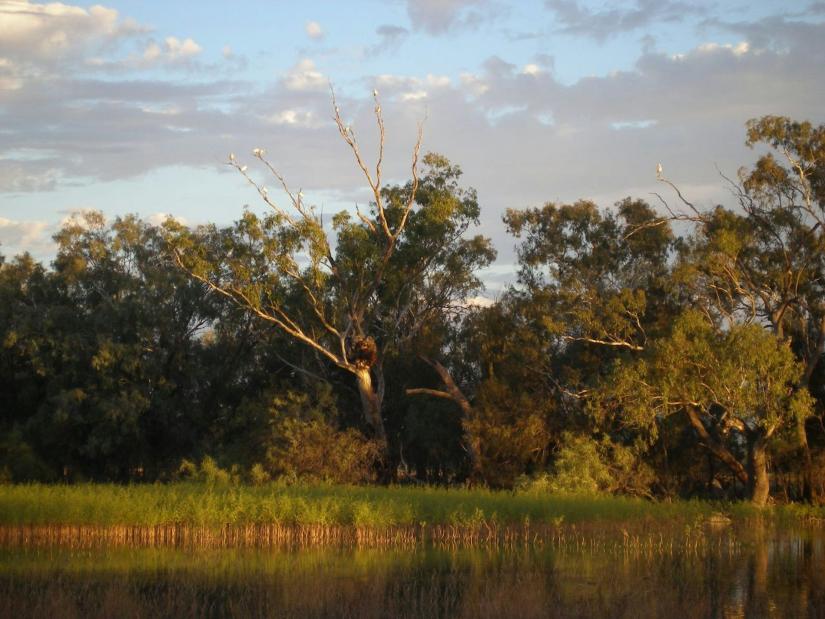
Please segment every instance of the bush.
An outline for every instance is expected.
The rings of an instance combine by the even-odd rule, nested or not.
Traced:
[[[226,470],[220,467],[213,458],[209,456],[205,456],[199,465],[190,461],[185,459],[181,461],[178,471],[177,478],[198,481],[214,485],[228,485],[239,481],[239,471],[234,465],[230,470]]]
[[[590,494],[604,493],[623,494],[635,496],[650,496],[650,487],[654,480],[653,470],[641,460],[637,449],[618,444],[605,437],[599,440],[588,436],[581,436],[565,433],[562,437],[561,445],[556,456],[552,474],[540,476],[532,480],[520,480],[519,488],[526,491]]]
[[[489,379],[481,386],[472,418],[466,421],[466,429],[479,440],[482,472],[485,482],[492,487],[511,488],[519,476],[543,465],[550,436],[546,421],[547,403],[538,400],[529,393],[517,393],[495,379]]]
[[[375,466],[380,450],[377,444],[364,438],[360,433],[352,429],[341,431],[337,430],[326,421],[318,419],[307,421],[296,419],[284,419],[280,427],[282,439],[279,445],[271,448],[267,455],[268,468],[276,475],[294,479],[343,483],[361,483],[372,481],[375,475]]]

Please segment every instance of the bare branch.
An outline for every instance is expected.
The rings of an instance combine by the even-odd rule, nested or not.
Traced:
[[[452,401],[453,397],[451,394],[444,391],[426,388],[409,388],[404,391],[408,395],[428,395],[441,398],[447,399]]]
[[[563,335],[562,338],[569,341],[580,341],[595,344],[613,347],[619,347],[626,348],[633,351],[643,351],[644,347],[625,340],[613,339],[609,340],[594,338]]]

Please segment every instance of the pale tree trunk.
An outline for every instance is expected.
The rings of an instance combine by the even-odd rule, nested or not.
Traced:
[[[354,371],[361,400],[363,415],[366,423],[373,431],[375,437],[381,444],[385,450],[387,441],[385,429],[381,412],[382,404],[378,394],[374,388],[370,368],[368,367],[357,367]]]
[[[770,482],[767,464],[767,449],[765,436],[760,430],[749,437],[748,470],[750,479],[749,488],[751,500],[755,505],[764,506],[767,502],[770,492]]]

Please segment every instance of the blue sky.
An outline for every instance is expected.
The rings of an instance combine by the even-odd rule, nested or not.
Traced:
[[[707,206],[730,199],[715,167],[731,175],[755,156],[743,146],[745,121],[768,113],[825,122],[825,2],[746,2],[522,0],[268,1],[110,1],[101,5],[0,0],[0,252],[10,256],[25,249],[46,260],[54,252],[50,237],[65,219],[84,209],[98,209],[110,216],[132,212],[157,222],[167,213],[191,223],[232,221],[256,195],[223,164],[230,150],[251,161],[250,149],[262,146],[289,181],[325,210],[334,211],[367,200],[362,180],[332,124],[329,84],[334,84],[343,115],[355,128],[368,156],[375,141],[370,91],[378,89],[387,122],[387,178],[404,181],[417,123],[426,116],[424,148],[445,154],[464,168],[466,183],[477,188],[483,212],[482,230],[493,237],[501,252],[499,281],[507,278],[513,241],[505,236],[501,222],[503,210],[590,197],[606,207],[626,195],[648,198],[656,190],[656,162],[696,201]]]

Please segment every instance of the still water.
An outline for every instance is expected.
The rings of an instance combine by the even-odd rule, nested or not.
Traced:
[[[721,538],[697,547],[664,543],[657,548],[576,545],[487,549],[421,547],[413,549],[225,549],[121,548],[72,550],[61,547],[0,549],[0,614],[4,617],[80,617],[350,617],[354,618],[403,617],[633,617],[721,617],[825,617],[825,536],[820,529]]]

